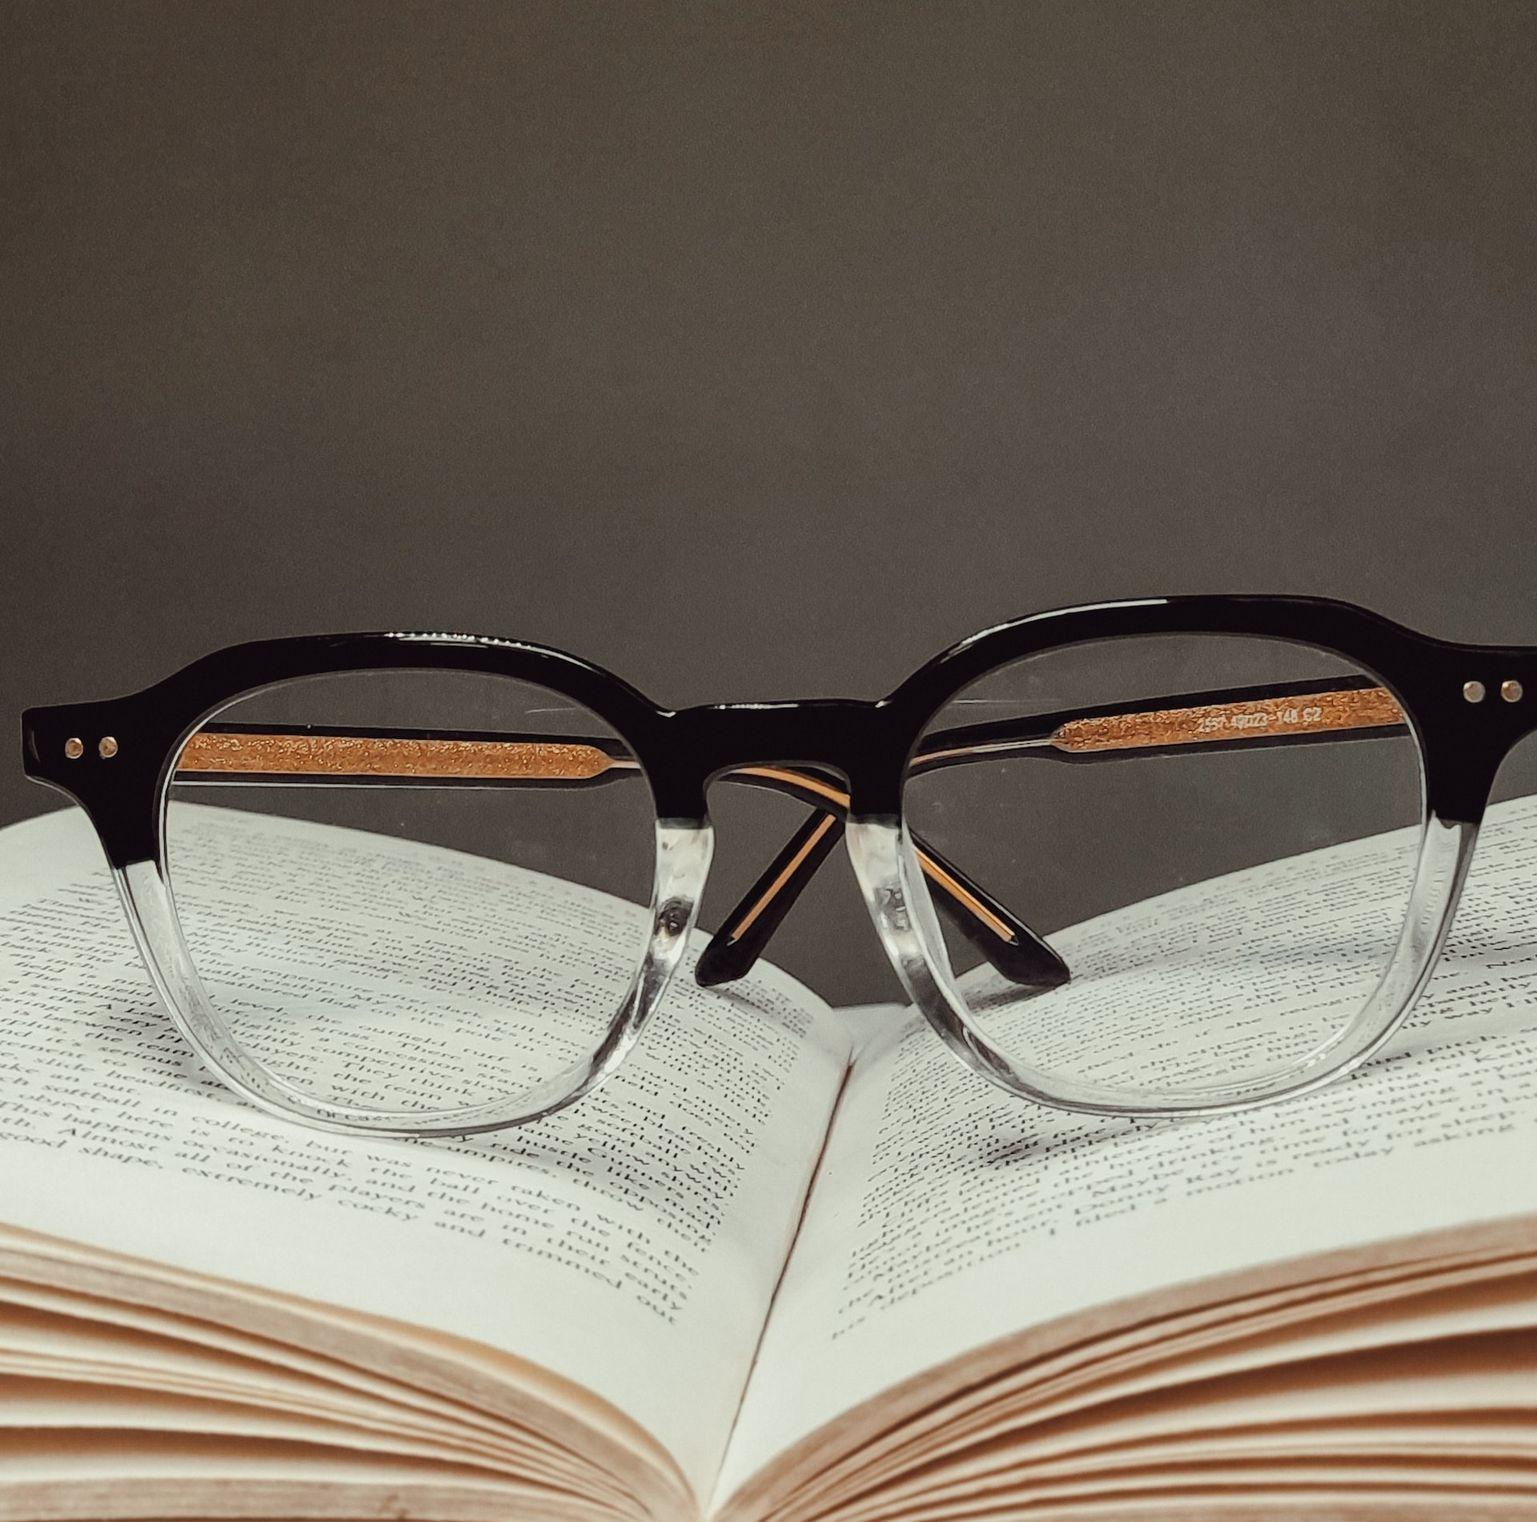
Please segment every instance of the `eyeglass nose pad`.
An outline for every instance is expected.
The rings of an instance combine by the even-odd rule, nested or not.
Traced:
[[[964,1001],[954,985],[941,929],[904,822],[887,817],[849,818],[845,835],[852,866],[879,938],[907,994],[949,1045],[977,1058],[963,1018]]]

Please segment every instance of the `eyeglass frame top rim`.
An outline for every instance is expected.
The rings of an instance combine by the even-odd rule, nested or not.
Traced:
[[[899,819],[906,771],[928,723],[951,698],[993,669],[1045,651],[1127,637],[1225,635],[1293,642],[1343,658],[1377,679],[1397,699],[1424,757],[1427,815],[1477,825],[1504,756],[1537,727],[1537,646],[1473,644],[1440,640],[1353,605],[1324,597],[1199,595],[1122,601],[1036,613],[971,635],[927,662],[883,699],[835,698],[662,707],[604,668],[559,649],[487,636],[388,631],[291,637],[236,645],[209,654],[141,691],[114,699],[31,708],[22,715],[23,766],[30,777],[64,792],[87,811],[113,867],[160,858],[161,801],[180,748],[202,723],[237,698],[295,679],[356,671],[435,669],[473,672],[531,682],[580,702],[615,730],[641,765],[662,821],[695,826],[708,820],[707,789],[721,774],[752,764],[816,765],[838,774],[848,785],[851,818]],[[1519,702],[1500,701],[1500,688],[1513,681],[1530,696]],[[1488,695],[1481,703],[1468,700],[1476,685]],[[80,740],[80,754],[65,754],[72,740]]]

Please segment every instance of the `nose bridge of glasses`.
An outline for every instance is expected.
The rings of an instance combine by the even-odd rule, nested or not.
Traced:
[[[806,701],[712,705],[684,710],[674,715],[674,755],[702,802],[704,792],[715,780],[726,777],[815,794],[836,812],[897,812],[901,757],[887,717],[878,704],[862,700],[824,699]]]

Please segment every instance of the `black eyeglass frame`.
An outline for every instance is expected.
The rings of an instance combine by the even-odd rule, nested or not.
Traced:
[[[885,698],[718,704],[667,710],[598,666],[558,650],[491,637],[422,633],[340,634],[259,641],[214,652],[141,692],[115,699],[28,709],[21,723],[26,774],[67,794],[86,811],[118,879],[147,863],[164,879],[164,806],[177,756],[201,726],[236,699],[298,678],[384,670],[439,670],[487,674],[533,683],[585,706],[619,735],[651,789],[661,830],[678,841],[708,829],[707,792],[713,781],[749,767],[791,767],[844,783],[851,854],[887,949],[910,995],[953,1050],[1000,1086],[1050,1104],[1061,1102],[1013,1074],[956,1004],[924,943],[902,848],[903,786],[927,729],[949,700],[992,671],[1027,657],[1082,644],[1156,635],[1231,635],[1306,645],[1349,661],[1391,693],[1418,745],[1423,765],[1426,825],[1456,832],[1454,878],[1417,986],[1422,986],[1445,932],[1496,774],[1509,752],[1537,728],[1537,647],[1457,643],[1433,638],[1355,606],[1328,599],[1281,596],[1189,596],[1135,600],[1035,614],[973,635],[922,666]],[[638,1033],[672,971],[659,964],[638,977],[609,1047],[570,1094],[538,1109],[541,1115],[572,1101],[606,1074]],[[690,884],[691,903],[665,893],[660,874],[654,912],[674,967],[697,908],[697,884]],[[396,1129],[332,1107],[302,1117],[341,1129]],[[434,1130],[459,1133],[517,1121],[463,1124],[463,1116]],[[1141,1113],[1086,1101],[1070,1108],[1117,1113]],[[1244,1107],[1230,1102],[1211,1107],[1181,1106],[1193,1114]],[[1256,735],[1242,743],[1288,743],[1282,736]],[[216,1064],[245,1093],[251,1085]]]

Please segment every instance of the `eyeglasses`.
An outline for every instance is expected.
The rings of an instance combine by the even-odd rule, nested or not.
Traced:
[[[832,700],[662,709],[610,674],[558,651],[478,636],[385,633],[285,639],[224,649],[130,698],[29,710],[22,718],[26,771],[79,801],[98,831],[149,975],[168,1012],[211,1069],[256,1105],[327,1129],[450,1135],[517,1125],[570,1105],[614,1070],[651,1018],[688,948],[713,849],[705,795],[716,782],[770,789],[806,808],[805,819],[692,964],[700,984],[727,984],[748,973],[809,880],[843,838],[877,933],[909,996],[944,1042],[982,1077],[1015,1095],[1068,1109],[1123,1115],[1214,1114],[1308,1091],[1357,1065],[1388,1040],[1425,984],[1448,931],[1496,770],[1537,721],[1537,648],[1452,645],[1332,600],[1198,596],[1118,603],[1027,617],[974,636],[935,658],[880,702]]]

